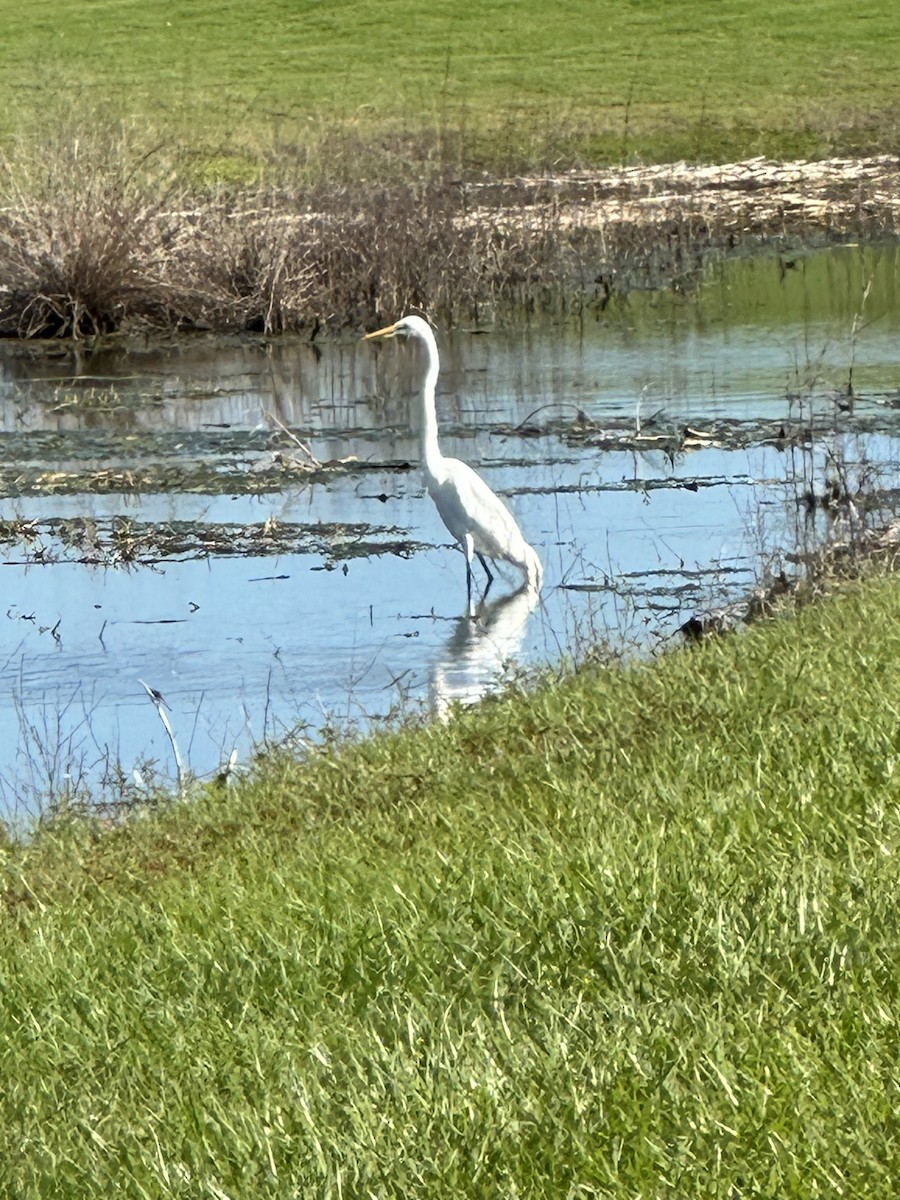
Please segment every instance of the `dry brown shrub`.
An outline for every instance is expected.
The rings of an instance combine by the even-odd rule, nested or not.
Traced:
[[[167,249],[165,281],[172,324],[186,327],[278,333],[301,328],[309,321],[310,274],[305,233],[296,215],[269,193],[252,198],[210,198],[190,212],[175,214],[172,223],[175,231]]]
[[[0,214],[0,332],[22,336],[79,336],[109,333],[121,327],[134,308],[140,309],[157,300],[158,276],[154,268],[164,214],[171,197],[167,188],[148,189],[136,170],[138,163],[121,131],[107,129],[88,138],[61,135],[39,155],[0,160],[0,191],[7,201]]]

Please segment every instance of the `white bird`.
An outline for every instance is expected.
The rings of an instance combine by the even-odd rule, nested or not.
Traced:
[[[542,585],[543,569],[537,553],[526,541],[509,509],[475,470],[461,460],[445,457],[440,451],[435,403],[435,389],[439,371],[439,354],[434,334],[426,321],[417,315],[408,315],[392,325],[365,335],[365,339],[400,337],[414,337],[424,343],[428,356],[428,366],[422,387],[421,408],[420,451],[427,489],[445,525],[465,553],[467,572],[467,612],[472,617],[472,559],[476,554],[487,576],[486,595],[494,579],[485,557],[511,563],[523,572],[528,586],[538,592]]]

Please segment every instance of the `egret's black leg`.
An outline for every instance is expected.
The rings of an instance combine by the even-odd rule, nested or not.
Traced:
[[[473,615],[472,598],[472,572],[470,559],[467,554],[466,558],[467,580],[467,615],[471,617]]]
[[[494,576],[489,567],[484,557],[480,552],[476,552],[479,560],[484,570],[487,577],[487,583],[484,590],[483,598],[486,598],[494,578]]]

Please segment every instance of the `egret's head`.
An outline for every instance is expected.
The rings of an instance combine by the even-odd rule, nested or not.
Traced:
[[[395,337],[416,337],[428,341],[433,340],[433,334],[428,322],[418,315],[408,315],[391,325],[365,335],[364,340]]]

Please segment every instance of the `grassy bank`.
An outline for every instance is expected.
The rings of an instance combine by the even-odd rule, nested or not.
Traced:
[[[294,1196],[893,1196],[900,1163],[896,1134],[898,1026],[898,745],[900,592],[891,578],[872,581],[787,618],[631,670],[587,671],[556,687],[489,703],[442,726],[380,737],[327,752],[310,765],[275,760],[241,788],[102,832],[78,823],[43,831],[33,844],[4,850],[0,975],[2,986],[0,1189],[7,1196]]]
[[[137,121],[228,176],[283,153],[314,153],[329,129],[353,130],[367,139],[388,134],[429,135],[440,153],[503,170],[509,165],[692,159],[722,162],[759,153],[788,157],[895,150],[899,99],[895,48],[900,29],[897,7],[877,0],[814,0],[788,6],[773,0],[756,3],[650,0],[637,6],[612,0],[568,0],[551,11],[534,0],[465,6],[442,0],[426,7],[404,0],[374,6],[353,1],[324,8],[295,0],[265,0],[250,6],[233,0],[185,4],[162,0],[151,9],[135,0],[84,6],[49,0],[23,20],[9,23],[0,51],[0,134],[7,135],[88,103]]]

